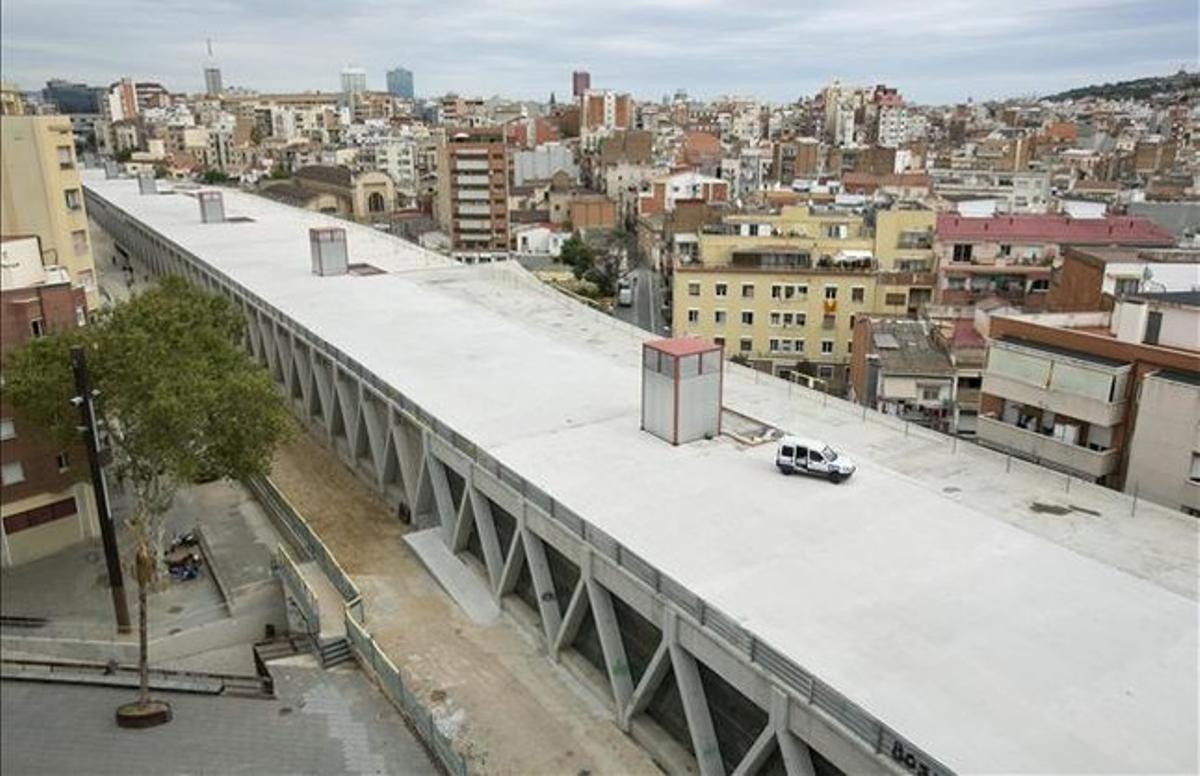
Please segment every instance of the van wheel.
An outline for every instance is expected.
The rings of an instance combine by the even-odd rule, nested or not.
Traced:
[[[837,484],[841,482],[843,478],[841,474],[837,472],[831,472],[829,475],[829,479],[832,483]]]

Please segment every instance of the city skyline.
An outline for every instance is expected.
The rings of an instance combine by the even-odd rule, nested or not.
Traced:
[[[124,0],[101,8],[61,1],[34,5],[23,0],[3,4],[3,78],[31,91],[55,76],[103,85],[121,76],[160,80],[176,91],[202,92],[206,37],[212,37],[225,83],[261,91],[337,90],[339,70],[350,63],[367,68],[369,89],[384,91],[385,72],[401,61],[419,77],[421,96],[453,92],[542,100],[569,95],[571,70],[590,70],[594,86],[631,92],[640,99],[656,99],[681,87],[700,99],[733,93],[782,102],[813,94],[832,79],[864,84],[886,81],[914,102],[936,104],[1042,94],[1093,83],[1167,74],[1196,64],[1197,15],[1194,3],[1169,0],[1150,7],[1128,0],[1100,3],[1060,0],[1044,3],[939,2],[913,7],[883,2],[859,4],[851,12],[823,2],[811,8],[733,8],[702,0],[674,0],[649,9],[607,4],[602,11],[517,2],[491,3],[446,18],[415,7],[359,3],[337,20],[327,19],[326,6],[300,2],[285,19],[251,3],[226,3],[218,16],[195,9],[172,9],[135,28],[120,21],[139,15],[139,0]],[[270,20],[273,41],[255,37]],[[63,17],[80,22],[66,29],[54,21]],[[110,45],[96,46],[97,35]]]

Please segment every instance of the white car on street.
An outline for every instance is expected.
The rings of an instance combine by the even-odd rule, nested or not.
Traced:
[[[803,473],[827,478],[832,482],[837,483],[851,476],[857,470],[854,461],[839,454],[829,445],[819,441],[786,435],[778,444],[775,463],[781,472],[785,474]]]

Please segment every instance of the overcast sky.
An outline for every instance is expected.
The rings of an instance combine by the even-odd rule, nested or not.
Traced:
[[[699,0],[536,2],[532,0],[283,0],[187,0],[3,0],[0,4],[0,60],[4,79],[32,91],[53,76],[103,85],[123,75],[159,81],[174,91],[202,91],[205,39],[210,37],[226,83],[262,90],[337,90],[339,69],[350,64],[367,68],[369,88],[383,89],[385,69],[401,64],[414,71],[418,95],[458,93],[542,99],[569,95],[571,69],[589,69],[593,84],[656,99],[681,87],[697,98],[736,93],[781,101],[812,94],[834,77],[850,83],[889,83],[913,101],[933,103],[1051,92],[1080,85],[1198,68],[1198,0]]]

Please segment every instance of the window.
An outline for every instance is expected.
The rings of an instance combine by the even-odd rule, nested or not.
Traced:
[[[15,425],[12,418],[2,418],[0,421],[0,440],[9,440],[15,438]]]
[[[781,351],[780,339],[769,339],[768,343],[768,347],[769,351],[773,353]]]
[[[1114,293],[1118,297],[1139,293],[1141,280],[1138,278],[1116,278]]]
[[[1144,344],[1158,345],[1162,324],[1162,312],[1153,311],[1148,314],[1147,324],[1143,340]]]
[[[687,322],[690,324],[695,324],[699,322],[700,313],[699,309],[692,308],[687,310]]]
[[[1031,281],[1029,289],[1030,292],[1045,292],[1049,291],[1050,285],[1050,279],[1042,278]]]
[[[1012,254],[1012,244],[1001,244],[999,247],[999,251],[998,255],[1001,257],[1010,257]]]
[[[86,311],[84,305],[76,305],[74,310],[77,327],[81,327],[86,326],[87,322]]]
[[[793,352],[800,353],[804,352],[805,340],[803,339],[795,339],[792,341],[793,345]]]
[[[972,257],[973,244],[954,244],[952,256],[952,260],[956,262],[969,262]]]
[[[0,484],[7,486],[18,484],[26,480],[21,462],[12,462],[3,465],[0,469]]]
[[[78,189],[68,189],[64,191],[64,196],[66,207],[70,210],[78,210],[81,206],[80,194]]]
[[[772,327],[779,327],[782,323],[782,319],[783,315],[779,312],[773,311],[769,313],[769,325]]]
[[[754,319],[754,312],[745,310],[741,312],[741,323],[744,325],[753,325]]]
[[[715,283],[715,297],[726,297],[728,294],[728,287],[726,283]]]
[[[836,315],[830,315],[828,314],[823,316],[822,329],[833,329],[836,324]]]
[[[714,323],[718,325],[725,325],[727,318],[727,314],[725,310],[715,310],[714,313]]]
[[[775,284],[771,286],[771,299],[778,299],[782,298],[784,286],[779,284]]]
[[[827,300],[836,300],[838,295],[838,288],[835,286],[825,286],[824,291],[824,298]]]
[[[848,235],[849,228],[847,224],[830,224],[825,226],[825,236],[832,239],[845,239]]]
[[[906,296],[902,293],[889,293],[885,295],[885,304],[888,306],[902,306],[906,304]]]
[[[818,376],[823,379],[827,380],[832,378],[834,373],[833,367],[828,365],[820,365],[818,368]]]
[[[58,163],[61,169],[71,169],[74,164],[71,146],[58,146],[56,149]]]
[[[834,342],[830,340],[823,340],[821,344],[821,354],[832,354],[834,351]]]
[[[755,288],[753,284],[742,284],[741,289],[741,294],[742,298],[746,299],[750,299],[754,298],[754,288]]]
[[[795,291],[796,295],[802,296],[806,296],[808,292],[808,288],[806,284],[800,284],[795,286]]]
[[[688,282],[688,295],[694,297],[698,297],[700,294],[700,282]]]
[[[849,315],[849,324],[848,328],[852,331],[854,330],[856,321],[856,315]]]
[[[856,286],[851,288],[851,302],[863,302],[865,299],[865,288],[860,286]]]
[[[851,340],[847,342],[847,354],[852,354],[853,352],[853,340]]]
[[[753,344],[751,338],[741,338],[739,343],[739,347],[740,351],[744,353],[748,353],[752,351]]]
[[[1200,482],[1200,452],[1192,452],[1190,466],[1189,479],[1194,482]]]
[[[56,455],[56,464],[60,473],[65,472],[70,469],[70,463],[69,454],[65,449]]]
[[[73,250],[76,256],[87,252],[88,246],[87,235],[86,230],[77,230],[72,232],[72,236]]]
[[[45,335],[46,331],[45,323],[42,318],[35,318],[30,321],[31,331],[34,338],[39,338]]]
[[[723,347],[725,343],[725,337],[714,337],[713,339],[715,344],[719,345],[719,346]]]

